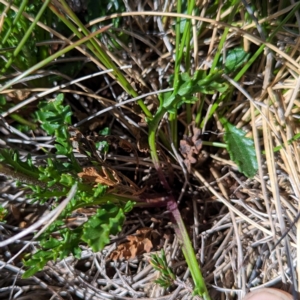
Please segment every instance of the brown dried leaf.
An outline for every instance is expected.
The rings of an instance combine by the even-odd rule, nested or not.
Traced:
[[[97,185],[98,183],[113,187],[113,191],[123,194],[135,195],[134,196],[142,194],[146,188],[146,186],[142,189],[126,176],[120,172],[112,168],[109,164],[105,162],[105,157],[101,157],[94,143],[104,141],[108,142],[111,148],[121,148],[125,151],[130,152],[134,152],[137,160],[136,167],[136,176],[139,164],[139,160],[135,145],[117,136],[89,136],[85,137],[82,133],[75,128],[70,127],[69,129],[71,136],[73,147],[77,148],[79,152],[84,154],[98,161],[101,167],[96,168],[94,167],[84,168],[82,172],[78,173],[78,176],[82,178],[86,183]]]
[[[202,147],[202,140],[199,138],[201,134],[201,130],[199,128],[195,127],[195,124],[193,124],[191,130],[193,134],[192,136],[184,136],[182,140],[180,140],[180,151],[184,158],[184,162],[188,170],[189,173],[191,169],[191,165],[196,163],[201,149]]]
[[[102,172],[100,171],[99,172],[93,167],[85,167],[84,169],[83,167],[83,172],[78,173],[78,176],[83,179],[83,181],[89,184],[97,185],[98,183],[103,184],[109,186],[114,186],[119,183],[121,181],[115,172],[113,171],[110,172],[107,168],[102,167]]]
[[[11,100],[15,103],[20,102],[29,97],[29,96],[31,92],[26,90],[18,89],[20,90],[15,90],[11,92],[8,93],[7,96],[9,99],[10,100]]]
[[[148,253],[152,250],[153,246],[152,239],[157,238],[158,232],[149,228],[143,228],[136,231],[136,235],[131,235],[127,237],[128,242],[125,242],[118,245],[117,249],[112,252],[108,258],[110,260],[117,260],[126,259],[124,260],[134,259],[135,257],[144,253]]]

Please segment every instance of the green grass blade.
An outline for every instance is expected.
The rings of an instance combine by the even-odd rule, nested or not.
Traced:
[[[211,74],[214,72],[217,65],[220,59],[225,42],[227,39],[229,31],[229,27],[225,27],[224,31],[217,49],[217,51],[214,57],[210,71],[210,75]],[[239,5],[239,0],[234,2],[238,2],[237,4],[233,4],[235,5],[232,10],[230,14],[229,18],[227,22],[230,24],[231,24],[236,14],[237,9]]]
[[[20,52],[25,43],[30,37],[33,33],[34,29],[36,26],[39,20],[42,16],[47,8],[47,7],[51,0],[46,0],[40,10],[32,23],[17,47],[13,53],[13,54],[9,59],[3,68],[0,72],[0,73],[4,74],[11,65],[12,64],[14,60]]]
[[[23,12],[28,2],[28,0],[23,0],[15,17],[12,23],[12,24],[7,31],[4,37],[0,41],[0,46],[2,49],[2,47],[7,41],[14,28],[22,15]]]
[[[54,60],[55,59],[75,48],[80,45],[86,42],[93,37],[102,32],[108,29],[111,26],[106,26],[90,34],[90,36],[86,37],[83,38],[79,40],[59,51],[50,56],[46,59],[38,63],[10,81],[5,84],[1,87],[0,88],[0,92],[8,88],[17,83],[22,79],[38,70]]]
[[[104,66],[109,69],[113,69],[113,73],[116,78],[117,82],[122,86],[127,93],[133,97],[137,97],[138,95],[137,93],[127,80],[121,71],[117,67],[105,50],[101,48],[95,37],[87,42],[87,46]],[[91,33],[89,31],[82,23],[69,7],[65,1],[61,0],[61,3],[69,16],[71,17],[74,22],[81,30],[83,34],[79,31],[77,29],[68,19],[63,17],[60,13],[58,13],[56,9],[52,8],[54,13],[56,13],[59,18],[76,34],[78,38],[83,38],[83,36],[90,36]],[[152,114],[144,103],[140,98],[137,102],[145,114],[148,118],[152,118]]]

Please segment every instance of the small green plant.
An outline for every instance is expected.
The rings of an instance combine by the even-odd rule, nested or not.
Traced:
[[[28,269],[23,276],[28,277],[43,269],[46,263],[50,260],[62,259],[71,254],[79,258],[81,244],[86,244],[96,251],[101,250],[109,241],[109,236],[119,232],[125,219],[125,213],[129,212],[134,206],[133,197],[121,196],[107,191],[108,187],[104,184],[90,185],[77,175],[83,171],[74,155],[68,128],[71,124],[71,115],[70,106],[63,106],[63,95],[59,94],[53,101],[41,103],[35,115],[44,131],[55,138],[55,153],[47,153],[49,157],[37,166],[33,162],[30,155],[20,158],[19,152],[8,149],[0,149],[0,167],[2,172],[18,180],[23,188],[32,190],[30,196],[33,201],[42,204],[52,199],[51,206],[53,210],[62,198],[66,196],[71,186],[77,183],[78,188],[76,194],[55,222],[39,237],[40,247],[36,253],[25,257],[24,264]],[[107,53],[107,49],[102,49],[94,37],[107,29],[98,29],[91,34],[70,8],[64,0],[60,1],[60,11],[49,1],[28,7],[28,0],[14,2],[19,9],[16,15],[10,7],[6,8],[11,18],[5,18],[4,28],[5,38],[1,40],[1,46],[7,48],[12,47],[11,51],[4,50],[7,56],[6,62],[1,67],[2,74],[6,74],[13,70],[12,66],[25,71],[20,75],[2,86],[1,90],[12,86],[21,79],[41,68],[45,67],[48,63],[63,55],[68,55],[69,51],[86,42],[88,48],[94,56],[109,69],[114,69],[113,75],[128,93],[135,97],[137,94],[120,70],[116,66]],[[42,46],[38,48],[35,43],[49,39],[48,35],[36,25],[39,20],[46,24],[54,18],[59,32],[73,32],[80,39],[63,49],[53,53],[49,57],[49,48]],[[94,207],[94,215],[90,217],[88,221],[74,229],[68,228],[67,219],[79,208]],[[2,111],[8,110],[10,104],[1,96],[0,101]],[[36,15],[34,21],[30,21],[23,16],[23,11]],[[152,117],[145,104],[140,99],[139,103],[147,116]],[[108,145],[105,141],[97,144],[106,153]],[[116,0],[113,4],[113,11],[123,10]],[[57,159],[57,155],[63,155],[65,159]],[[90,14],[92,5],[90,2],[88,8]],[[94,166],[96,162],[90,157],[91,162]],[[18,26],[24,30],[18,32]],[[96,7],[100,9],[99,5],[95,3]],[[1,3],[3,12],[5,8]],[[31,34],[35,39],[30,39]],[[42,55],[36,55],[40,51]],[[30,54],[27,58],[26,54]]]
[[[24,266],[28,267],[27,271],[23,274],[23,278],[27,278],[42,270],[48,261],[55,261],[58,259],[63,259],[72,254],[77,258],[80,258],[81,251],[80,244],[86,244],[91,247],[93,251],[97,252],[103,249],[105,245],[109,243],[109,236],[114,235],[121,231],[122,225],[125,219],[125,214],[132,209],[133,203],[129,201],[123,206],[108,202],[97,209],[94,215],[88,219],[88,221],[74,229],[68,228],[65,223],[64,218],[71,215],[72,209],[72,205],[66,208],[64,212],[60,216],[39,238],[41,249],[33,254],[29,254],[25,257]],[[81,193],[77,193],[74,200],[78,201]],[[87,203],[84,207],[88,206]]]
[[[133,208],[134,203],[128,199],[111,194],[106,194],[107,186],[100,184],[92,186],[81,181],[77,174],[82,170],[73,153],[68,127],[71,123],[71,114],[70,107],[63,104],[63,95],[59,94],[54,101],[41,103],[39,109],[36,114],[41,126],[49,135],[53,135],[56,140],[55,146],[56,154],[50,154],[44,164],[38,167],[34,165],[29,155],[25,161],[21,160],[17,152],[5,149],[0,151],[0,161],[4,164],[10,166],[13,170],[2,165],[2,171],[6,171],[7,175],[13,176],[21,182],[23,187],[31,189],[30,197],[36,202],[43,203],[53,198],[52,208],[54,209],[62,197],[66,197],[69,190],[77,181],[78,189],[74,197],[57,219],[39,238],[41,248],[36,253],[25,256],[24,265],[29,268],[22,277],[29,277],[41,270],[49,260],[63,259],[71,254],[79,258],[81,253],[80,244],[86,244],[96,251],[102,250],[109,241],[109,236],[117,234],[121,229],[125,218],[125,214]],[[66,220],[79,208],[93,207],[96,205],[100,208],[95,208],[94,213],[86,222],[73,229],[69,228]],[[63,155],[69,160],[63,161],[57,159],[56,155]]]
[[[160,272],[160,277],[154,282],[165,288],[169,288],[174,282],[176,278],[176,277],[172,270],[168,265],[165,253],[163,249],[162,248],[160,255],[159,254],[155,254],[151,255],[151,259],[150,262],[151,264],[155,270]]]
[[[182,250],[195,285],[194,293],[201,296],[206,300],[211,300],[191,243],[179,210],[177,202],[173,194],[165,175],[162,171],[158,155],[156,138],[159,125],[164,116],[168,115],[171,132],[171,140],[176,148],[178,144],[178,139],[177,122],[178,110],[185,104],[186,112],[187,124],[191,124],[192,118],[191,109],[190,105],[199,101],[199,94],[206,95],[219,93],[219,99],[213,108],[215,113],[221,101],[228,99],[232,92],[232,89],[223,77],[224,69],[226,74],[235,74],[241,66],[247,62],[249,55],[244,50],[239,47],[229,51],[224,62],[221,52],[229,29],[225,29],[219,46],[209,71],[205,70],[194,70],[193,76],[190,72],[180,73],[180,66],[183,62],[187,70],[190,70],[191,52],[190,38],[191,36],[191,20],[187,19],[182,22],[181,18],[178,18],[175,26],[176,34],[175,66],[173,78],[173,91],[159,96],[160,105],[153,117],[148,119],[149,130],[148,135],[148,141],[150,148],[152,160],[157,171],[160,181],[169,194],[167,205],[168,210],[172,213],[172,217],[176,234],[182,245]],[[250,145],[249,139],[245,139],[239,130],[234,130],[227,122],[224,126],[226,133],[227,148],[231,156],[237,163],[241,171],[250,176],[254,176],[257,168],[253,143]],[[236,155],[236,151],[232,147],[236,146],[234,139],[242,150],[247,147],[252,148],[245,154],[250,154],[250,161],[246,164]],[[202,114],[203,104],[201,104],[195,120],[197,125],[203,129]],[[233,8],[228,20],[232,21],[238,8],[239,4],[236,0],[231,2]],[[195,1],[190,1],[186,10],[187,14],[191,15],[195,5]],[[183,13],[183,2],[180,0],[177,3],[177,13]],[[167,148],[170,141],[161,131],[160,133]],[[211,112],[207,121],[214,113]]]

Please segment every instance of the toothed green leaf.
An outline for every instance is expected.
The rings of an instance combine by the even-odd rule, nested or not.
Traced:
[[[253,140],[249,138],[245,137],[245,132],[242,130],[237,128],[228,122],[225,118],[221,118],[220,120],[224,127],[225,131],[224,139],[228,146],[227,148],[230,155],[231,160],[232,160],[236,163],[238,167],[240,172],[241,172],[246,176],[252,178],[256,173],[258,169],[258,165],[256,157],[255,149]]]
[[[98,209],[95,215],[90,218],[83,226],[83,231],[82,240],[86,242],[95,252],[99,251],[103,249],[105,245],[109,243],[109,236],[117,234],[122,228],[123,223],[125,220],[125,215],[123,209],[113,204],[107,204]]]

